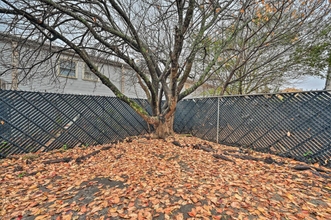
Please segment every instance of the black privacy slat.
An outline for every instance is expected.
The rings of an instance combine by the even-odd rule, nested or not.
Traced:
[[[244,96],[232,96],[217,98],[188,99],[179,103],[177,109],[174,128],[177,133],[188,133],[204,139],[214,141],[218,140],[221,144],[251,148],[258,151],[276,154],[282,156],[289,157],[310,163],[318,162],[327,166],[331,166],[331,123],[331,94],[327,91],[317,91],[313,92],[308,92],[254,95]],[[218,110],[219,114],[218,129],[216,124]],[[219,109],[216,108],[219,102]]]
[[[189,133],[200,138],[230,145],[247,147],[258,151],[271,153],[311,163],[318,162],[331,167],[330,159],[331,153],[331,94],[327,91],[310,92],[237,96],[187,99],[178,103],[175,117],[174,130],[178,133]],[[47,150],[58,149],[64,146],[71,147],[83,145],[105,144],[131,136],[152,132],[153,130],[136,112],[125,103],[114,97],[91,96],[0,90],[0,157],[4,159],[7,155],[34,152],[43,149]],[[151,109],[147,101],[143,99],[133,99],[150,113]]]
[[[4,158],[9,155],[22,153],[35,152],[43,148],[46,150],[58,149],[64,146],[71,147],[78,145],[82,145],[105,144],[131,136],[147,133],[150,129],[146,122],[134,111],[125,103],[113,97],[90,96],[62,94],[0,90],[0,157]],[[148,102],[142,99],[133,99],[138,103],[144,106],[149,113],[150,109]]]

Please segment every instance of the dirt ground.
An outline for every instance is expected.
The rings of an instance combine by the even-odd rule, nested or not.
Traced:
[[[331,170],[315,165],[308,165],[292,160],[239,148],[225,146],[183,135],[177,135],[166,140],[152,139],[148,136],[131,137],[122,142],[102,146],[80,147],[72,149],[63,149],[50,152],[12,156],[11,158],[0,160],[0,219],[57,219],[177,219],[324,219],[331,219]]]

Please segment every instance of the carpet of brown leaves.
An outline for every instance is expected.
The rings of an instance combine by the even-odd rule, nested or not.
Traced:
[[[193,137],[176,135],[173,139],[161,140],[144,137],[132,137],[129,141],[113,144],[108,150],[101,150],[106,146],[98,146],[35,154],[22,155],[16,158],[0,160],[0,219],[137,219],[279,219],[331,219],[331,183],[326,174],[322,176],[312,170],[298,171],[290,168],[300,163],[290,159],[249,151],[240,151],[239,149],[216,144]],[[267,164],[262,161],[244,160],[231,155],[245,155],[257,158],[270,158],[283,164]],[[208,152],[191,147],[198,144],[214,148],[215,152]],[[98,153],[77,163],[75,159],[100,149]],[[47,161],[61,158],[72,158],[69,162],[53,163],[44,163]],[[233,162],[213,157],[213,153],[224,155]],[[174,138],[181,147],[174,144]]]

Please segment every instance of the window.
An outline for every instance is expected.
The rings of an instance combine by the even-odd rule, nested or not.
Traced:
[[[5,90],[6,88],[6,82],[0,79],[0,89]]]
[[[85,66],[83,75],[83,79],[86,80],[94,81],[98,81],[99,78],[91,71],[89,67],[85,64],[84,66]]]
[[[59,67],[59,76],[60,76],[71,78],[77,78],[76,73],[76,62],[71,60],[60,60]]]

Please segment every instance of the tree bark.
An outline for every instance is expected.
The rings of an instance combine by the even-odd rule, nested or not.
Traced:
[[[326,79],[325,86],[325,88],[323,89],[327,90],[331,90],[331,52],[329,52],[328,67]]]
[[[174,120],[174,114],[167,118],[161,119],[160,118],[160,122],[156,128],[155,133],[156,137],[159,138],[163,138],[163,139],[169,136],[175,135],[174,134],[173,126]]]

